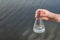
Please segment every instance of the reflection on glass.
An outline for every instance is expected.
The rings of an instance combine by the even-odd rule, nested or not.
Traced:
[[[33,27],[33,31],[36,33],[41,33],[45,32],[45,28],[43,22],[43,20],[41,18],[40,16],[38,20],[35,20],[34,26]]]

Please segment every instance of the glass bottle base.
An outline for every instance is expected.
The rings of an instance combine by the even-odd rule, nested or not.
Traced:
[[[45,28],[39,30],[34,28],[33,27],[33,31],[36,33],[44,33],[45,32]]]

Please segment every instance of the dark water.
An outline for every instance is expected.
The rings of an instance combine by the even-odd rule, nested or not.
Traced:
[[[35,10],[39,8],[44,8],[52,12],[59,13],[60,13],[60,0],[0,0],[0,40],[60,40],[60,24],[59,26],[60,23],[52,22],[48,21],[44,21],[46,29],[46,32],[41,34],[37,34],[32,31],[33,25],[35,20],[34,16],[35,14]]]

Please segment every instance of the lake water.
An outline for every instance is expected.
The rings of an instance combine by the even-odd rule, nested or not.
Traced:
[[[60,40],[60,23],[53,22],[49,21],[44,21],[44,24],[46,28],[46,32],[45,32],[41,34],[37,34],[33,32],[33,26],[35,19],[35,17],[34,17],[36,9],[40,8],[44,8],[52,12],[59,13],[60,13],[60,0],[45,0],[47,1],[43,0],[1,0],[0,3],[0,40]]]

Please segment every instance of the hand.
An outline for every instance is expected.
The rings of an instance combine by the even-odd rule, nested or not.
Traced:
[[[38,17],[41,16],[42,18],[42,20],[48,20],[53,21],[60,22],[60,15],[58,14],[53,13],[45,9],[37,9],[35,13],[35,17],[37,21],[38,19]]]

